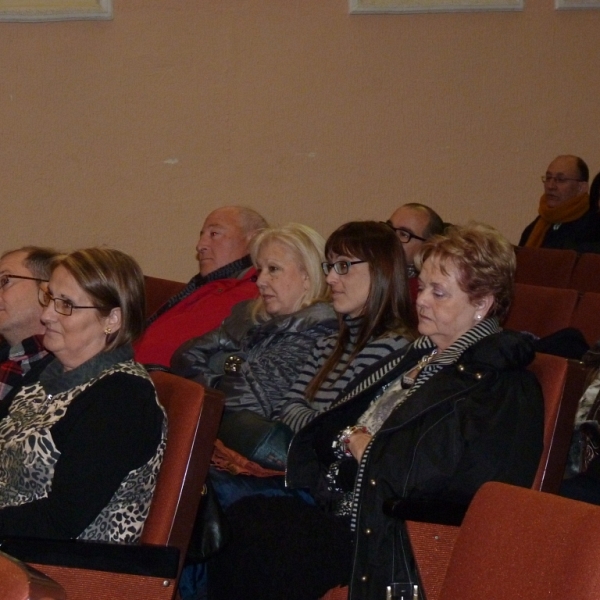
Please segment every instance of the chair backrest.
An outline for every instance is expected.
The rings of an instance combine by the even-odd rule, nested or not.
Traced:
[[[20,561],[0,551],[0,600],[66,600],[66,593],[63,587],[50,578]]]
[[[580,330],[583,334],[588,344],[592,345],[600,339],[600,293],[594,292],[586,292],[581,296],[573,314],[570,325]]]
[[[516,247],[516,264],[515,282],[550,287],[569,288],[572,275],[579,255],[573,250],[539,248],[523,247]]]
[[[184,560],[208,469],[223,407],[222,394],[213,390],[207,389],[192,381],[165,372],[152,372],[151,376],[157,390],[159,399],[166,411],[168,419],[167,445],[150,510],[141,538],[142,543],[177,546],[181,550],[180,563]]]
[[[567,286],[582,292],[600,292],[600,254],[588,253],[580,254],[574,269],[569,286]]]
[[[184,288],[186,284],[185,283],[149,276],[145,276],[146,316],[150,316],[168,300]]]
[[[520,331],[528,331],[538,336],[543,337],[569,326],[578,300],[578,291],[570,289],[564,289],[517,283],[515,287],[515,295],[505,323],[504,328]]]
[[[509,598],[520,598],[530,600],[545,600],[571,597],[580,600],[597,600],[600,587],[600,543],[600,507],[526,489],[490,481],[479,490],[471,504],[456,539],[440,595],[440,600],[505,600]]]

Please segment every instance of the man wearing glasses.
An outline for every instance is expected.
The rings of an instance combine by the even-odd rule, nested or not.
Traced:
[[[5,415],[9,402],[21,386],[36,380],[39,374],[52,358],[42,345],[44,329],[40,319],[43,308],[38,300],[39,284],[49,278],[51,263],[58,253],[49,249],[32,246],[6,252],[0,257],[0,334],[3,338],[0,342],[0,418]]]
[[[600,251],[600,219],[596,208],[591,207],[588,191],[589,169],[585,162],[579,157],[571,155],[562,155],[555,158],[548,167],[545,174],[541,177],[544,187],[544,193],[540,199],[537,218],[524,229],[518,246],[573,249],[580,252]]]
[[[426,240],[435,235],[443,233],[444,229],[444,224],[440,216],[432,209],[425,205],[417,203],[408,203],[398,208],[386,223],[394,230],[402,243],[408,269],[409,286],[411,299],[414,303],[416,299],[418,284],[417,274],[414,265],[414,258]]]

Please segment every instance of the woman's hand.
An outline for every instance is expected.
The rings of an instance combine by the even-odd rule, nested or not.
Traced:
[[[372,435],[371,434],[359,431],[355,431],[349,438],[347,445],[348,450],[349,450],[354,458],[360,463],[366,447],[372,439]]]

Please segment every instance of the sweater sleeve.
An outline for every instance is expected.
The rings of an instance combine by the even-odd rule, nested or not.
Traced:
[[[71,402],[63,418],[50,429],[52,439],[60,455],[55,465],[52,487],[47,497],[17,506],[0,509],[0,535],[9,536],[13,535],[60,539],[74,538],[81,534],[108,503],[127,474],[150,460],[159,444],[164,416],[156,401],[155,390],[149,380],[122,373],[115,373],[104,378],[85,390]]]
[[[306,390],[309,384],[316,375],[335,346],[337,336],[330,336],[319,341],[308,358],[291,388],[285,397],[279,416],[279,420],[285,423],[295,432],[299,430],[320,412],[319,407],[314,403],[309,403],[306,398]]]

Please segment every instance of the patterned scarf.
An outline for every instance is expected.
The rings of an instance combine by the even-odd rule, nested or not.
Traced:
[[[7,394],[16,386],[20,385],[22,379],[31,369],[34,364],[49,354],[44,348],[42,342],[43,335],[27,338],[20,343],[10,347],[7,342],[0,349],[0,400],[4,399]]]
[[[159,317],[181,301],[206,284],[219,279],[233,278],[239,276],[240,272],[251,267],[252,263],[250,256],[246,255],[240,259],[230,263],[210,273],[206,277],[199,274],[193,277],[185,287],[181,291],[171,298],[152,315],[146,320],[146,327],[152,323]]]

